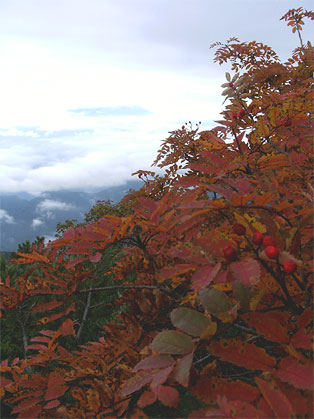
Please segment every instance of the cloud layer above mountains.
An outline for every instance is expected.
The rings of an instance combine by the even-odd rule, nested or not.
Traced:
[[[222,68],[212,62],[215,53],[208,47],[215,41],[225,41],[233,35],[244,41],[256,40],[272,46],[285,61],[299,41],[279,18],[290,8],[296,7],[293,0],[263,0],[252,5],[252,0],[223,0],[216,2],[205,0],[92,0],[27,0],[1,0],[0,5],[0,64],[1,68],[0,87],[1,92],[0,103],[1,122],[0,127],[0,193],[24,191],[37,194],[47,190],[100,188],[120,184],[131,178],[131,173],[140,169],[149,169],[163,140],[174,130],[189,120],[195,123],[201,121],[204,130],[213,127],[222,109],[221,85],[224,81],[224,73],[229,67]],[[300,0],[299,5],[311,10],[312,1]],[[303,31],[304,40],[312,38],[308,24]]]

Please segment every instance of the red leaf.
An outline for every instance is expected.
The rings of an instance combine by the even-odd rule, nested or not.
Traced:
[[[66,336],[75,336],[75,332],[73,324],[73,321],[70,319],[66,319],[62,324],[59,330],[61,334],[61,335]]]
[[[283,381],[290,383],[294,386],[301,389],[307,389],[309,390],[313,388],[313,367],[312,363],[307,365],[303,365],[294,358],[290,357],[287,357],[281,360],[278,370],[273,372],[274,376],[278,377]]]
[[[56,407],[60,405],[60,402],[57,400],[53,400],[49,402],[44,406],[44,409],[51,409]]]
[[[16,406],[14,408],[11,413],[17,413],[25,410],[36,405],[40,400],[40,397],[31,397],[31,395],[30,393],[30,397],[27,399],[23,401]]]
[[[155,355],[145,358],[138,363],[133,369],[133,373],[141,369],[155,369],[160,368],[167,367],[173,364],[174,363],[174,359],[169,355],[163,354],[165,355]]]
[[[47,337],[41,336],[37,336],[39,337],[35,337],[30,339],[33,343],[33,341],[37,342],[36,341],[38,342],[49,343],[51,339]]]
[[[152,376],[151,371],[148,371],[142,370],[138,372],[137,373],[137,374],[132,377],[123,384],[121,390],[121,396],[124,397],[138,390],[144,386],[152,380]]]
[[[255,381],[264,397],[271,408],[275,414],[279,418],[286,418],[295,417],[295,413],[288,399],[280,390],[274,381],[270,382],[263,380],[256,376]]]
[[[15,357],[11,363],[11,367],[12,366],[16,365],[19,361],[19,357],[16,357],[16,359]]]
[[[190,419],[211,418],[216,419],[223,418],[227,418],[226,414],[224,413],[219,409],[215,408],[208,408],[210,409],[205,409],[195,410],[190,413],[188,417]]]
[[[246,259],[238,262],[234,262],[230,264],[230,269],[234,277],[238,280],[240,280],[243,285],[255,285],[258,281],[260,277],[261,273],[261,269],[258,261],[254,259]]]
[[[138,401],[137,400],[137,405],[141,408],[143,408],[154,403],[155,402],[157,397],[156,394],[151,391],[144,391],[141,395]]]
[[[291,342],[296,348],[302,348],[307,350],[311,350],[312,346],[312,341],[313,335],[312,337],[313,332],[310,328],[306,331],[304,327],[303,329],[298,330],[292,337]]]
[[[151,387],[153,388],[157,387],[165,382],[172,371],[173,370],[173,366],[170,366],[166,368],[158,371],[153,374],[153,378],[151,383]]]
[[[298,320],[298,329],[296,333],[292,337],[291,341],[295,347],[310,350],[312,347],[313,330],[312,329],[311,324],[313,317],[313,312],[311,307],[307,308],[300,316]]]
[[[237,400],[231,401],[225,401],[221,403],[222,398],[218,398],[218,405],[220,401],[222,410],[226,415],[226,417],[231,418],[235,417],[236,418],[241,418],[260,419],[264,419],[267,417],[263,411],[258,411],[250,404],[244,401]]]
[[[159,400],[166,406],[172,407],[176,408],[178,406],[179,402],[179,395],[178,391],[174,388],[169,386],[158,386],[155,391],[157,395]]]
[[[35,344],[31,345],[27,345],[26,348],[27,349],[42,350],[47,351],[47,346],[39,344]]]
[[[298,326],[300,329],[306,326],[312,321],[313,317],[313,312],[312,307],[310,307],[303,311],[303,312],[300,316],[298,320]]]
[[[278,381],[278,385],[282,393],[287,397],[291,404],[298,418],[299,417],[311,417],[313,410],[313,392],[305,392],[301,390],[297,390],[296,388],[289,384]]]
[[[13,383],[13,381],[5,378],[6,377],[1,376],[0,379],[0,385],[1,387],[5,387]]]
[[[69,269],[82,262],[88,259],[87,257],[80,257],[82,258],[78,258],[71,261],[66,265],[66,268]]]
[[[35,313],[42,312],[46,311],[51,310],[64,304],[64,302],[62,301],[58,301],[54,300],[50,302],[39,303],[34,307],[31,310],[31,312]]]
[[[25,419],[26,418],[36,418],[40,416],[38,415],[42,412],[42,408],[43,409],[41,405],[37,405],[39,406],[30,407],[32,408],[27,409],[20,413],[18,417],[21,418]]]
[[[195,291],[199,291],[211,283],[218,273],[221,267],[221,263],[219,263],[214,266],[206,266],[196,271],[193,275],[191,279],[192,285]]]
[[[95,255],[91,255],[89,256],[89,260],[94,263],[95,263],[99,262],[102,256],[103,255],[99,252],[98,251]]]
[[[274,312],[261,313],[255,312],[251,312],[245,315],[244,316],[245,321],[252,327],[256,329],[258,333],[263,335],[267,339],[275,342],[284,343],[289,343],[289,338],[288,333],[289,329],[287,326],[290,317],[283,313],[272,311]]]
[[[189,353],[182,358],[178,360],[177,361],[177,365],[176,365],[174,373],[174,377],[178,383],[186,387],[188,386],[190,374],[190,370],[192,365],[193,357],[193,353]]]
[[[40,333],[46,336],[53,337],[56,332],[51,330],[42,330],[38,333]]]
[[[223,339],[219,341],[210,343],[210,350],[211,354],[219,357],[225,361],[239,365],[249,369],[258,370],[263,370],[268,371],[274,368],[276,364],[276,359],[268,355],[264,349],[258,347],[253,344],[247,343],[242,343],[234,339],[227,340]]]
[[[63,238],[66,239],[74,238],[75,236],[75,231],[73,227],[70,227],[70,228],[66,230],[63,234]]]
[[[65,383],[64,379],[62,376],[58,375],[54,375],[51,373],[48,379],[47,390],[46,389],[45,400],[47,401],[52,399],[56,399],[61,396],[67,391],[68,387]]]
[[[216,404],[217,396],[221,394],[226,396],[230,400],[240,400],[248,402],[253,402],[261,395],[257,388],[243,382],[239,380],[230,380],[221,378],[202,376],[198,380],[196,384],[191,388],[191,393],[205,402],[209,404]]]

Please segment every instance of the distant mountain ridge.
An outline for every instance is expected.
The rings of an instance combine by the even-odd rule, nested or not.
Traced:
[[[60,191],[44,192],[39,196],[31,199],[26,195],[27,199],[12,194],[6,195],[0,195],[0,251],[12,252],[16,251],[18,244],[28,240],[31,242],[38,236],[44,236],[48,239],[54,239],[57,222],[63,222],[67,219],[77,219],[78,222],[83,221],[85,215],[98,200],[110,200],[114,202],[119,202],[129,189],[138,189],[144,184],[138,180],[133,180],[119,186],[113,186],[97,192],[88,192],[70,191],[66,190]]]

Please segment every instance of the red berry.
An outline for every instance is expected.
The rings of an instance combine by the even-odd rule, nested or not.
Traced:
[[[229,82],[229,86],[232,87],[234,86],[233,82]]]
[[[235,249],[234,248],[230,246],[227,246],[223,248],[223,254],[226,260],[230,262],[235,261],[237,257],[237,253]]]
[[[185,130],[185,126],[183,124],[181,128],[183,130]]]
[[[243,118],[243,117],[245,114],[246,113],[244,108],[241,108],[239,112],[238,113],[238,118]]]
[[[263,234],[259,232],[255,232],[252,237],[252,241],[255,245],[259,245],[263,242],[264,236]]]
[[[234,232],[238,235],[240,236],[245,235],[246,231],[245,227],[242,224],[236,223],[232,226]]]
[[[289,273],[293,273],[296,269],[296,263],[295,261],[291,259],[288,259],[284,262],[283,267],[284,272]]]
[[[263,240],[263,245],[264,247],[271,246],[276,246],[276,244],[274,240],[271,236],[267,235],[269,236],[265,236]]]
[[[272,246],[267,246],[265,250],[265,253],[269,258],[274,259],[278,256],[279,252],[277,248],[278,247]]]

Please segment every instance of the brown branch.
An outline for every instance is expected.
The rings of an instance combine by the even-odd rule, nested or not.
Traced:
[[[83,315],[78,332],[76,337],[77,341],[79,341],[83,328],[86,322],[89,310],[90,309],[92,292],[90,291],[89,291],[86,303],[84,310]]]
[[[25,328],[25,324],[29,316],[29,312],[28,314],[24,320],[23,322],[22,311],[22,309],[20,305],[18,305],[17,308],[17,319],[21,327],[22,332],[23,344],[24,352],[24,356],[25,360],[27,359],[27,355],[28,337]]]
[[[169,295],[173,295],[171,291],[166,289],[166,288],[153,285],[116,285],[114,286],[109,286],[94,288],[79,290],[76,292],[82,293],[86,293],[100,291],[106,290],[125,289],[158,289]]]

